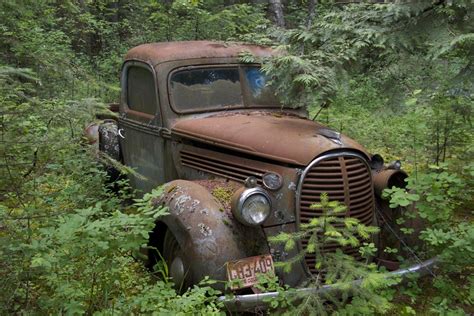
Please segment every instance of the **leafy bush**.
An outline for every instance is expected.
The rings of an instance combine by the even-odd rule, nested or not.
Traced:
[[[469,306],[473,304],[472,291],[474,283],[470,276],[474,257],[474,226],[468,216],[470,212],[463,207],[469,207],[472,195],[473,165],[472,163],[464,167],[461,174],[449,172],[446,164],[441,166],[433,166],[428,172],[420,174],[416,177],[409,177],[407,188],[417,193],[409,193],[404,190],[395,188],[385,190],[385,196],[390,197],[391,207],[405,206],[415,203],[419,216],[424,219],[427,225],[421,232],[420,237],[425,243],[426,249],[429,255],[438,257],[441,267],[433,281],[434,288],[438,291],[429,298],[432,306],[432,311],[441,314],[450,313],[459,314],[462,309],[458,306]],[[413,297],[416,301],[417,294]]]
[[[174,292],[172,284],[166,279],[156,282],[135,258],[137,249],[146,244],[156,218],[165,214],[166,210],[154,204],[155,199],[161,195],[160,188],[147,195],[128,208],[125,199],[129,199],[126,183],[119,188],[119,194],[113,193],[106,186],[106,174],[94,159],[93,154],[81,142],[81,130],[85,122],[90,121],[96,108],[101,106],[94,101],[70,102],[40,99],[34,96],[38,81],[31,71],[4,67],[0,67],[0,99],[2,103],[2,127],[1,144],[2,171],[0,199],[0,254],[3,259],[0,265],[0,275],[4,281],[0,286],[0,313],[74,314],[99,312],[109,314],[122,309],[124,313],[145,311],[152,307],[164,311],[217,310],[217,303],[206,304],[216,292],[204,285],[179,296]],[[146,302],[154,303],[145,307]],[[168,300],[162,300],[168,294]]]

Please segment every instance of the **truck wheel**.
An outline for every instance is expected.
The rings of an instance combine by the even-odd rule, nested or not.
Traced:
[[[180,293],[183,293],[192,283],[192,277],[188,259],[185,252],[182,249],[171,231],[167,230],[165,234],[163,245],[163,258],[165,259],[168,269],[169,277],[171,277],[175,285],[175,289]]]

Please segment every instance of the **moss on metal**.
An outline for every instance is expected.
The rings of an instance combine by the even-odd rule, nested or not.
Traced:
[[[229,205],[231,201],[234,189],[231,187],[216,186],[212,191],[211,194],[220,202],[224,205]]]

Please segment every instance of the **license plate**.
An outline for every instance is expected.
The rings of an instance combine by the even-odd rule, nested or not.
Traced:
[[[274,267],[273,263],[272,256],[268,254],[269,255],[263,255],[241,259],[235,261],[227,262],[227,272],[228,280],[231,281],[231,289],[237,289],[251,287],[257,283],[257,274],[263,274],[274,275]]]

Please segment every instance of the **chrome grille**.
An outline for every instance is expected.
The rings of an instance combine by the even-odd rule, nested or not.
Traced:
[[[362,157],[355,154],[345,154],[337,155],[332,154],[325,157],[319,158],[313,162],[303,175],[304,178],[300,181],[299,194],[299,223],[308,223],[311,219],[322,215],[322,211],[315,209],[311,209],[310,205],[320,202],[320,196],[323,192],[327,193],[330,201],[339,201],[347,206],[347,212],[338,215],[342,217],[348,216],[356,218],[366,225],[371,225],[373,220],[374,200],[372,180],[371,173]],[[357,259],[361,259],[357,249],[349,246],[343,247],[336,244],[326,244],[322,250],[325,252],[332,252],[339,248],[345,253],[353,256]],[[306,264],[310,273],[316,273],[317,271],[314,266],[316,261],[315,254],[306,254],[305,259]],[[307,240],[302,240],[302,245],[305,249],[307,245]]]

